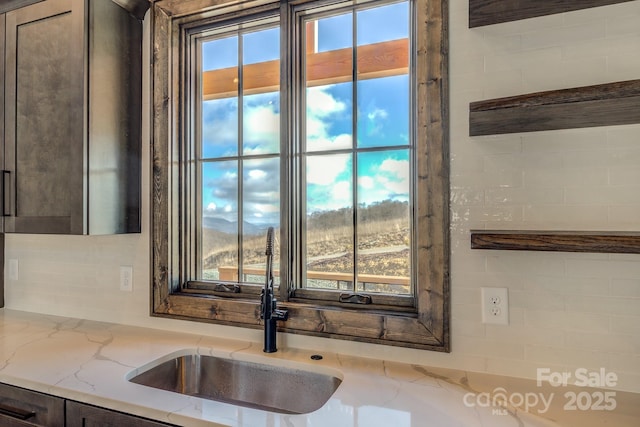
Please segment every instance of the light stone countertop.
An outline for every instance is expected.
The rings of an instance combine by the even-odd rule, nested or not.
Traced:
[[[536,386],[535,381],[356,357],[317,351],[324,356],[320,362],[309,359],[314,352],[285,348],[268,355],[263,353],[261,344],[69,318],[14,311],[2,309],[0,313],[0,382],[182,426],[236,426],[249,427],[294,426],[371,427],[526,426],[612,425],[618,427],[640,425],[640,394],[615,392],[617,406],[614,411],[569,411],[562,409],[566,402],[561,391]],[[211,355],[334,374],[342,379],[342,384],[323,407],[312,413],[300,415],[285,415],[192,397],[135,384],[128,381],[137,372],[155,361],[166,360],[172,356],[193,353]],[[488,406],[483,398],[500,386],[514,403],[519,396],[556,396],[540,418],[532,414],[544,407],[542,403],[530,408],[531,414],[519,409]]]

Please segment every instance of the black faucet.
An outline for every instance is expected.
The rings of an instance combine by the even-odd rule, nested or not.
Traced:
[[[264,347],[263,351],[267,353],[272,353],[277,351],[276,343],[277,321],[279,320],[284,321],[288,320],[288,311],[285,309],[277,309],[277,302],[273,290],[273,238],[274,231],[273,227],[269,227],[267,233],[266,254],[267,258],[265,286],[261,294],[261,317],[264,321]]]

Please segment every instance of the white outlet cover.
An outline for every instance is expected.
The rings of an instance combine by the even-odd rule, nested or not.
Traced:
[[[481,290],[481,299],[482,323],[491,324],[496,324],[509,325],[508,288],[483,287]]]
[[[8,265],[9,269],[9,280],[11,280],[15,281],[19,280],[19,266],[18,259],[9,259]]]
[[[122,291],[131,292],[133,289],[133,273],[132,266],[120,266],[120,290]]]

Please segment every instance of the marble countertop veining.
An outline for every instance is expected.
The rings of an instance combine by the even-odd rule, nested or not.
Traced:
[[[197,335],[1,309],[0,314],[0,382],[182,426],[232,426],[236,427],[307,426],[383,426],[406,427],[489,426],[493,427],[526,426],[591,425],[587,420],[600,423],[605,418],[613,425],[638,425],[640,394],[627,393],[615,413],[603,414],[568,414],[557,408],[545,412],[543,418],[516,408],[490,407],[480,397],[497,384],[507,389],[524,391],[535,382],[485,374],[474,374],[459,370],[443,369],[322,352],[323,359],[315,362],[309,358],[315,352],[289,348],[268,355],[263,353],[261,344]],[[295,366],[318,372],[333,373],[342,378],[342,384],[325,405],[315,412],[301,415],[280,414],[192,397],[135,384],[128,381],[138,370],[154,361],[188,353],[197,353],[284,366]],[[577,424],[573,424],[574,416],[586,416]]]

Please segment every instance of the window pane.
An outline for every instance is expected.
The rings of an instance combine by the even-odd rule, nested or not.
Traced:
[[[238,149],[238,67],[238,36],[230,36],[201,43],[202,78],[203,94],[201,129],[202,135],[201,158],[214,158],[237,155]]]
[[[238,145],[238,102],[237,97],[205,101],[203,102],[202,109],[202,158],[217,158],[237,155]]]
[[[279,33],[278,27],[248,33],[243,35],[243,72],[242,79],[243,103],[243,155],[260,154],[279,153],[280,123],[279,92],[280,74],[280,67],[279,58],[280,54]]]
[[[238,163],[234,161],[203,163],[202,168],[202,240],[201,244],[202,264],[202,279],[236,280],[238,264],[238,205],[237,201],[238,189]]]
[[[261,94],[243,96],[243,155],[268,154],[275,154],[279,152],[280,140],[280,122],[279,93],[275,92]]]
[[[352,147],[352,82],[308,88],[306,92],[306,151],[314,151],[344,149]]]
[[[264,284],[265,279],[266,255],[265,257],[267,228],[270,226],[274,227],[276,240],[279,236],[280,212],[280,187],[279,183],[280,163],[279,158],[249,160],[244,162],[243,175],[243,263],[244,281],[248,282]],[[273,264],[274,270],[278,270],[280,251],[280,245],[275,243],[274,248]],[[274,273],[274,282],[279,284],[279,275]]]
[[[410,294],[410,249],[411,245],[410,222],[410,183],[409,150],[404,150],[366,152],[358,154],[358,206],[357,210],[358,238],[357,262],[358,268],[358,291],[403,294]]]
[[[243,65],[259,63],[267,61],[279,60],[280,56],[280,32],[278,27],[251,32],[243,35]]]
[[[354,269],[353,258],[353,211],[352,156],[348,154],[309,156],[306,162],[307,193],[306,202],[306,288],[341,289],[352,289]]]
[[[396,76],[358,81],[358,147],[375,147],[401,145],[409,145],[409,79],[407,74]]]
[[[362,10],[357,13],[357,42],[358,46],[386,41],[407,38],[409,35],[409,19],[408,2],[404,2]]]
[[[353,44],[352,27],[353,29],[353,17],[352,13],[344,14],[325,18],[314,21],[316,26],[315,37],[315,52],[323,52],[346,48],[351,48]]]
[[[202,43],[202,63],[203,71],[216,70],[232,67],[237,67],[238,63],[238,36],[231,36],[229,37],[220,38]]]

